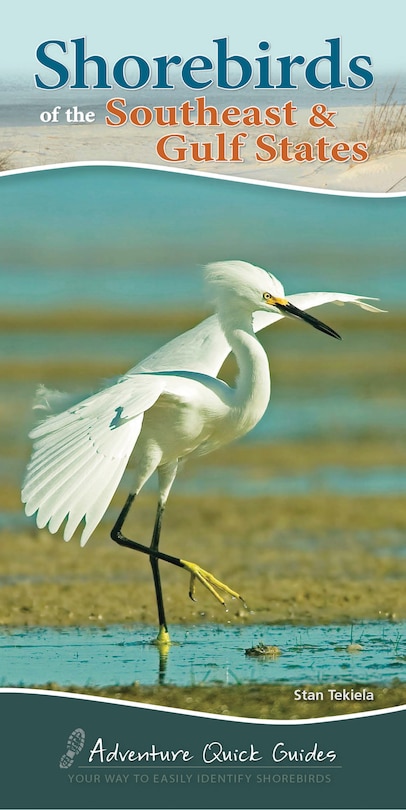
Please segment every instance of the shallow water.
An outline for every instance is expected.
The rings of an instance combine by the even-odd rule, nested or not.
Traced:
[[[158,682],[182,686],[209,684],[275,683],[320,685],[330,683],[386,684],[395,679],[406,681],[406,622],[393,623],[382,621],[346,626],[259,626],[239,627],[210,625],[189,627],[177,626],[171,628],[172,645],[166,660],[151,642],[156,635],[156,629],[148,626],[89,628],[26,628],[9,631],[3,630],[0,635],[0,685],[24,687],[52,682],[65,686],[73,685],[85,688],[93,686],[125,685],[137,682],[143,685],[152,685]],[[258,658],[245,655],[245,650],[261,643],[278,647],[281,655]],[[360,645],[360,649],[351,649],[351,645]]]
[[[385,309],[402,306],[406,297],[404,266],[404,198],[336,197],[240,184],[210,178],[112,166],[104,167],[90,166],[2,177],[0,236],[4,258],[0,270],[2,286],[1,309],[33,312],[71,306],[92,307],[104,305],[142,310],[199,306],[202,300],[201,264],[227,257],[243,258],[273,269],[283,280],[286,291],[338,289],[382,298]],[[196,216],[196,199],[200,206]]]
[[[274,475],[269,477],[253,478],[251,470],[241,467],[217,467],[213,466],[195,471],[194,476],[183,479],[179,477],[177,488],[178,493],[191,495],[213,492],[244,497],[287,495],[298,495],[316,492],[330,492],[356,496],[380,494],[401,494],[406,491],[406,471],[398,467],[385,467],[354,470],[348,467],[318,467],[313,470],[281,476]]]

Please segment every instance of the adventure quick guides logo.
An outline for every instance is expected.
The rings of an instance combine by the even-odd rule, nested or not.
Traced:
[[[199,748],[193,743],[188,743],[189,748],[167,749],[155,743],[145,746],[140,745],[136,748],[127,748],[117,740],[113,742],[102,736],[91,742],[89,748],[85,748],[77,768],[68,774],[69,784],[127,784],[131,782],[142,785],[185,784],[264,784],[268,783],[281,784],[288,783],[329,784],[332,779],[332,770],[341,768],[336,750],[332,748],[328,750],[316,740],[311,746],[292,748],[282,738],[266,747],[256,744],[247,736],[243,746],[230,748],[220,740],[209,740]],[[58,766],[63,769],[71,769],[75,759],[85,746],[85,731],[78,727],[68,736],[66,752],[62,756]]]

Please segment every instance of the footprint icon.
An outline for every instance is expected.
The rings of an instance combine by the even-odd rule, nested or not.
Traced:
[[[72,765],[75,757],[82,751],[85,741],[85,733],[83,729],[77,727],[69,736],[67,742],[67,751],[62,756],[60,760],[59,767],[65,769],[70,768]]]

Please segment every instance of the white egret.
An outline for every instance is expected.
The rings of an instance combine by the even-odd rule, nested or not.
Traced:
[[[207,284],[218,313],[167,344],[103,390],[78,402],[69,396],[41,389],[39,406],[54,412],[32,430],[33,452],[27,470],[22,493],[27,515],[36,514],[37,526],[55,533],[67,517],[63,538],[68,541],[83,520],[81,545],[85,544],[105,513],[131,456],[134,473],[132,489],[110,535],[117,544],[149,554],[154,580],[160,629],[158,641],[169,641],[158,564],[162,560],[185,569],[191,575],[190,596],[194,598],[195,580],[199,581],[224,605],[223,594],[241,598],[237,593],[196,564],[159,551],[162,517],[180,460],[208,453],[250,431],[263,416],[270,398],[270,376],[267,356],[254,333],[284,316],[301,319],[330,336],[339,338],[336,332],[306,312],[308,308],[329,302],[351,302],[369,310],[378,311],[359,296],[340,293],[307,293],[286,297],[281,282],[264,270],[242,261],[230,261],[208,265],[205,272]],[[147,546],[126,538],[122,532],[125,519],[135,498],[155,470],[158,474],[159,497],[151,544]],[[230,351],[234,352],[239,371],[235,387],[230,387],[216,376]]]

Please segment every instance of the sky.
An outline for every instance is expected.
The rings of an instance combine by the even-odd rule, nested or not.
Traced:
[[[258,56],[258,42],[264,39],[272,44],[271,53],[275,56],[303,54],[308,59],[323,53],[324,39],[341,36],[345,60],[359,54],[371,55],[375,72],[382,74],[404,74],[406,65],[404,43],[406,12],[403,0],[387,0],[373,11],[370,4],[358,4],[350,0],[328,4],[323,0],[313,0],[308,4],[298,0],[290,0],[289,4],[273,3],[268,0],[258,0],[253,4],[241,3],[241,11],[236,0],[209,0],[197,5],[174,4],[159,0],[147,4],[138,0],[123,0],[115,6],[100,4],[99,0],[70,0],[69,4],[58,4],[53,0],[39,0],[35,3],[17,1],[8,5],[0,50],[0,75],[3,82],[11,75],[30,78],[38,66],[35,59],[37,45],[48,39],[68,40],[86,35],[89,52],[102,54],[112,64],[121,56],[133,53],[150,59],[154,56],[179,53],[184,58],[201,53],[209,56],[214,53],[211,42],[214,38],[229,36],[231,50],[251,57]]]

